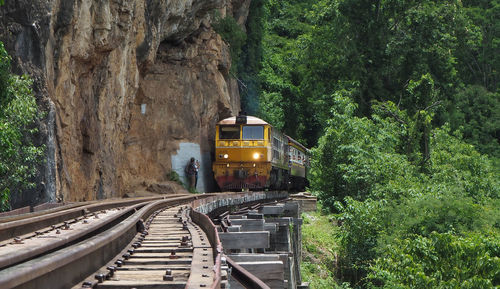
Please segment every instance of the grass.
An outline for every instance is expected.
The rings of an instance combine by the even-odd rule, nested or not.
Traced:
[[[319,209],[315,212],[302,213],[302,217],[304,221],[302,228],[302,254],[301,273],[303,282],[310,282],[310,289],[322,289],[343,288],[335,282],[335,272],[338,248],[337,232],[338,228],[335,223],[333,215],[323,215]]]
[[[184,185],[178,173],[172,170],[168,175],[169,180],[177,183],[180,185],[184,186]]]
[[[198,189],[194,188],[188,188],[189,193],[194,194],[200,194],[202,193],[196,190]]]

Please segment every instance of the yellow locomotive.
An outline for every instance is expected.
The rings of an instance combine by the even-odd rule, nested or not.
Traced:
[[[308,150],[298,142],[274,128],[268,123],[258,117],[240,115],[222,120],[216,125],[215,146],[215,160],[213,164],[214,176],[221,190],[262,189],[280,189],[303,190],[307,184],[307,172],[309,164]]]

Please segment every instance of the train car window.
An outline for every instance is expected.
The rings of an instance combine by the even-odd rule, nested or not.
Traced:
[[[272,153],[274,161],[275,160],[279,160],[280,158],[280,156],[279,151],[273,149]]]
[[[264,139],[264,127],[262,126],[243,126],[243,132],[242,130],[243,139],[246,140],[255,140]]]
[[[220,126],[219,139],[240,139],[240,126]]]

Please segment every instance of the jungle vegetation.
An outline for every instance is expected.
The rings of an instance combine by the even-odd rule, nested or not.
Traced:
[[[338,261],[330,273],[321,272],[317,276],[334,276],[337,288],[498,288],[500,284],[500,52],[500,1],[496,0],[375,0],[253,0],[247,28],[247,38],[242,46],[238,62],[237,76],[244,84],[240,88],[244,110],[261,117],[311,148],[313,157],[310,190],[317,194],[325,212],[335,215],[341,225],[335,235],[338,243]]]
[[[10,63],[11,59],[7,53],[2,42],[0,42],[0,212],[11,209],[10,204],[11,195],[35,187],[34,178],[38,172],[38,165],[41,161],[44,149],[44,147],[34,144],[33,140],[36,136],[38,130],[35,124],[40,116],[34,95],[31,88],[32,82],[27,75],[19,76],[11,73]],[[4,1],[0,1],[1,6]]]

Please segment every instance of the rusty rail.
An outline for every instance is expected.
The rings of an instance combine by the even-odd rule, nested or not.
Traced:
[[[231,195],[221,194],[200,200],[196,200],[192,202],[193,209],[191,212],[191,218],[204,230],[212,245],[217,251],[215,266],[216,274],[211,289],[220,289],[222,277],[221,276],[221,269],[223,248],[219,238],[218,232],[216,227],[210,218],[206,215],[199,212],[194,209],[218,200],[222,198],[228,198],[233,200],[239,196],[244,196],[248,193],[239,193]],[[249,289],[269,289],[271,288],[254,275],[226,256],[224,256],[231,270],[231,276],[240,283]],[[274,194],[260,193],[262,198],[258,201],[265,201],[271,199],[285,198],[279,194],[273,195]],[[252,207],[260,206],[260,204],[254,204],[255,200],[251,200],[250,203]],[[214,206],[208,206],[214,211],[222,209]]]
[[[226,255],[226,260],[228,264],[231,269],[231,276],[239,282],[239,283],[244,285],[248,289],[270,289],[270,287],[251,273],[238,264],[228,257]]]
[[[173,206],[191,202],[191,206],[206,205],[204,209],[217,209],[213,202],[222,199],[230,200],[243,194],[230,195],[224,194],[207,194],[205,195],[191,195],[158,200],[139,206],[137,211],[115,226],[95,236],[75,244],[20,264],[3,269],[0,275],[0,288],[69,288],[97,270],[104,264],[113,258],[134,239],[140,229],[138,225],[156,210],[166,206]],[[192,208],[190,218],[204,230],[214,251],[215,275],[210,288],[215,289],[220,289],[222,280],[221,270],[223,249],[215,226],[208,216]],[[227,257],[228,264],[232,269],[232,276],[248,288],[269,288],[266,284]],[[103,210],[107,208],[117,207],[116,203],[92,204],[87,212]],[[256,193],[258,199],[266,200],[272,198],[269,193]],[[64,212],[59,212],[54,216],[44,216],[53,221],[64,216]],[[66,216],[73,214],[83,213],[83,207],[66,212]],[[134,204],[145,199],[121,202],[120,206]],[[20,220],[27,222],[26,224],[36,223],[36,221]],[[248,202],[246,197],[243,197],[241,203]],[[5,229],[4,224],[0,224],[0,229]],[[72,216],[67,219],[75,218]]]
[[[80,202],[76,203],[70,203],[57,207],[39,211],[32,211],[30,207],[26,207],[30,209],[24,213],[20,214],[16,214],[4,216],[0,216],[0,224],[5,223],[27,219],[29,219],[44,215],[48,215],[48,214],[67,210],[88,205],[94,204],[94,202]]]
[[[14,254],[0,255],[0,269],[4,268],[40,255],[44,253],[58,249],[92,234],[114,223],[116,223],[125,218],[135,210],[139,209],[147,204],[146,202],[130,206],[126,209],[121,211],[112,217],[104,219],[100,222],[96,224],[91,224],[84,230],[77,231],[63,238],[47,239],[47,242],[34,247],[32,246],[18,250]]]
[[[64,210],[36,216],[35,217],[8,222],[0,223],[0,242],[12,238],[37,231],[55,224],[76,218],[84,216],[85,214],[122,206],[129,206],[149,201],[162,199],[165,197],[155,197],[151,198],[145,198],[122,201],[101,203],[75,207]]]
[[[214,250],[215,262],[214,271],[215,269],[215,276],[212,284],[211,289],[220,289],[222,280],[221,273],[221,269],[222,247],[216,227],[209,217],[207,215],[200,213],[193,209],[190,212],[191,219],[204,231],[211,245]]]
[[[47,203],[40,204],[32,207],[33,212],[38,212],[47,210],[56,208],[61,207],[65,205],[64,203],[55,203],[45,202]]]
[[[89,274],[96,271],[103,263],[112,258],[133,239],[137,232],[137,224],[158,209],[165,206],[182,204],[198,198],[198,196],[187,196],[183,197],[178,197],[165,200],[159,200],[144,206],[134,214],[116,226],[98,235],[79,243],[21,264],[10,267],[3,270],[0,275],[0,288],[68,288],[77,283]],[[57,285],[53,285],[55,281]]]
[[[5,212],[0,213],[0,218],[5,218],[9,217],[13,218],[19,215],[23,214],[27,214],[31,212],[31,208],[30,206],[27,206],[20,208]]]

